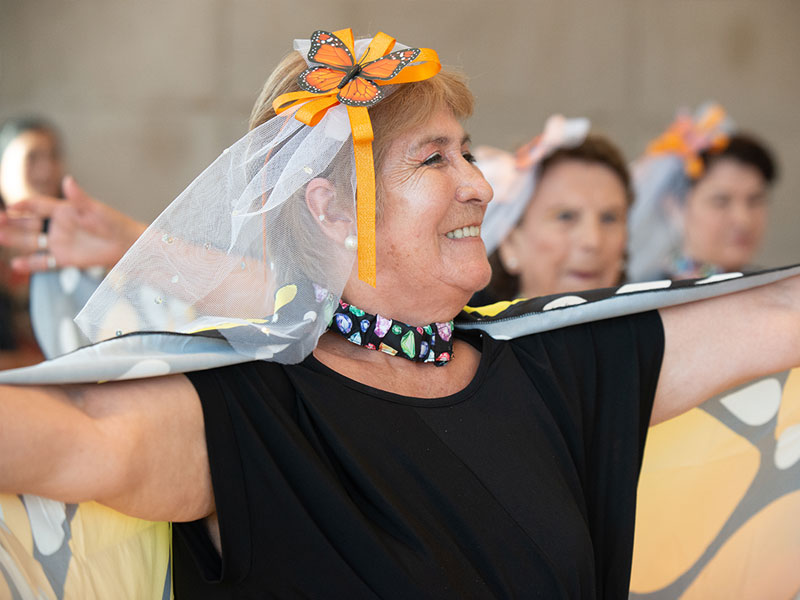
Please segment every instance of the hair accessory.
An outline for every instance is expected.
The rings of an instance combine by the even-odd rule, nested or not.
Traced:
[[[709,150],[714,151],[724,150],[729,141],[729,131],[731,124],[722,105],[713,103],[707,103],[699,109],[694,118],[685,111],[681,111],[673,122],[664,133],[649,144],[646,151],[645,155],[657,155],[670,154],[679,156],[683,161],[686,174],[693,179],[699,178],[703,173],[703,163],[699,156],[701,152]]]
[[[493,252],[520,220],[534,192],[536,181],[536,168],[541,161],[560,148],[574,147],[583,143],[590,128],[590,122],[584,118],[567,119],[561,115],[553,115],[547,121],[543,132],[513,154],[492,147],[477,147],[474,153],[477,159],[477,164],[492,187],[494,192],[493,200],[489,203],[481,229],[481,235],[489,255]]]
[[[329,324],[329,329],[340,334],[353,343],[368,349],[377,350],[395,356],[400,356],[415,362],[433,363],[437,366],[444,366],[453,358],[453,321],[442,323],[435,323],[423,326],[413,326],[378,315],[369,314],[351,304],[344,303],[340,300]]]
[[[396,40],[380,31],[357,60],[352,29],[344,29],[332,33],[318,30],[312,34],[307,57],[309,63],[314,64],[299,75],[298,82],[303,91],[282,94],[273,104],[276,114],[298,106],[295,119],[314,127],[330,108],[340,103],[346,105],[353,138],[356,168],[357,190],[358,271],[360,279],[375,287],[376,282],[375,263],[375,177],[372,150],[373,132],[367,108],[380,101],[385,95],[380,86],[424,80],[435,75],[441,68],[436,52],[426,48],[406,48],[391,53]]]

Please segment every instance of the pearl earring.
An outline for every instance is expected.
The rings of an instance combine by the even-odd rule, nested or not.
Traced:
[[[353,250],[357,249],[358,242],[357,241],[357,237],[354,235],[348,235],[344,241],[344,247],[349,250]]]
[[[325,216],[324,214],[320,214],[319,216],[318,214],[318,218],[320,222],[324,222],[325,220]]]
[[[519,267],[519,263],[516,257],[509,257],[504,261],[507,270],[515,270]]]

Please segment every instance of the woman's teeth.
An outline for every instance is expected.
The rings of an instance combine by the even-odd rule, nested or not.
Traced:
[[[470,237],[478,237],[480,234],[480,226],[465,226],[465,227],[454,230],[447,233],[446,237],[450,239],[458,239]]]

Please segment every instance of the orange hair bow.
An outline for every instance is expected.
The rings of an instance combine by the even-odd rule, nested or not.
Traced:
[[[375,215],[375,176],[372,149],[373,133],[368,108],[381,100],[385,96],[379,86],[425,80],[435,75],[442,69],[436,52],[426,48],[410,48],[391,52],[396,40],[381,31],[374,37],[361,57],[355,59],[352,29],[343,29],[332,33],[320,30],[312,33],[308,61],[319,64],[303,71],[297,78],[302,91],[283,94],[274,100],[273,107],[277,114],[299,105],[295,118],[309,126],[315,126],[330,108],[340,103],[346,105],[353,137],[357,184],[357,204],[358,268],[359,278],[374,287],[376,282]]]
[[[646,155],[676,154],[682,158],[686,174],[693,179],[699,178],[703,173],[703,163],[699,156],[704,150],[718,151],[723,150],[729,144],[729,136],[722,130],[726,117],[725,109],[717,104],[712,104],[703,111],[696,121],[686,114],[679,115],[664,133],[649,144],[646,151]]]

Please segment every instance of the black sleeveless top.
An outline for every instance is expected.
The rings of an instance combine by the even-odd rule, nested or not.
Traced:
[[[174,588],[177,599],[230,598],[627,598],[632,547],[636,486],[663,350],[663,331],[658,313],[653,312],[540,333],[511,341],[497,341],[485,336],[470,339],[483,353],[473,382],[453,396],[424,400],[380,391],[345,378],[311,357],[294,366],[255,362],[189,374],[203,405],[211,473],[221,532],[222,556],[212,547],[203,522],[174,524]]]

